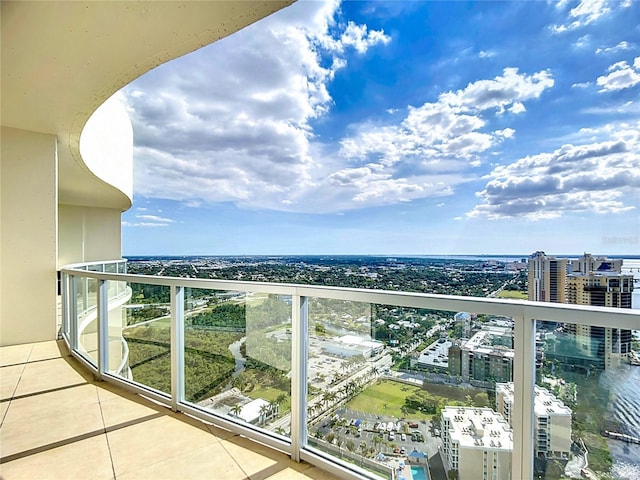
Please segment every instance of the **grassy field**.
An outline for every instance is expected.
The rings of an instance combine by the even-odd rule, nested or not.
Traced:
[[[288,394],[282,390],[276,388],[270,387],[262,387],[256,386],[251,392],[247,393],[248,396],[254,399],[262,398],[268,401],[276,401],[278,397],[284,393],[286,396],[285,400],[279,405],[279,410],[280,414],[290,411],[291,407],[291,403],[290,398]]]
[[[419,420],[431,420],[432,414],[414,410],[402,411],[406,398],[418,392],[422,392],[422,396],[430,402],[437,402],[440,408],[449,405],[486,406],[488,398],[482,389],[472,388],[463,388],[455,386],[436,384],[430,384],[426,389],[391,380],[379,380],[360,394],[346,405],[347,408],[361,412],[400,418],[404,417]],[[476,403],[480,400],[478,394],[482,394],[484,404]]]
[[[405,402],[405,398],[415,392],[421,390],[420,387],[408,385],[398,382],[384,380],[377,382],[366,389],[354,399],[347,403],[346,407],[350,409],[367,413],[377,414],[381,414],[400,418],[405,416],[401,409]],[[432,416],[421,412],[417,412],[411,415],[412,418],[430,420]]]
[[[510,299],[521,299],[526,300],[528,297],[528,293],[519,291],[507,290],[503,290],[498,293],[497,297],[499,298]]]

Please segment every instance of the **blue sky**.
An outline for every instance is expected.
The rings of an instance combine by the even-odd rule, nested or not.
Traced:
[[[134,127],[134,206],[123,214],[123,255],[358,254],[525,254],[541,249],[550,254],[640,254],[640,8],[637,1],[608,2],[595,0],[587,2],[382,2],[299,2],[231,36],[153,70],[121,90]]]

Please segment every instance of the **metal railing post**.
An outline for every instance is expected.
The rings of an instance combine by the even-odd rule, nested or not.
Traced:
[[[69,288],[70,332],[70,351],[77,351],[78,347],[78,308],[77,304],[78,300],[77,295],[78,295],[77,286],[77,276],[73,275],[69,275]]]
[[[178,411],[178,405],[185,401],[184,346],[184,287],[171,285],[171,353],[171,402],[173,411]]]
[[[70,321],[69,314],[70,316],[69,299],[69,275],[65,273],[61,273],[61,307],[62,323],[61,327],[63,339],[65,336],[68,340],[70,333]]]
[[[108,298],[108,281],[100,279],[98,280],[97,303],[97,329],[98,367],[98,376],[101,380],[103,376],[109,369],[109,356],[108,352],[109,344],[109,321]]]
[[[308,298],[294,294],[292,301],[292,353],[291,400],[291,458],[295,461],[300,462],[300,452],[306,443],[307,368],[308,346]]]
[[[514,398],[512,422],[513,436],[512,465],[511,478],[528,479],[532,478],[534,463],[534,413],[535,391],[535,320],[525,315],[514,319],[514,364],[513,368]]]

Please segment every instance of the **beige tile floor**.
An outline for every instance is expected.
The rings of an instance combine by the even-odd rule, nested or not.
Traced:
[[[259,480],[287,480],[291,479],[334,480],[334,476],[308,464],[293,462],[284,454],[227,431],[180,414],[104,382],[98,382],[67,353],[64,342],[46,342],[0,348],[0,480],[74,479],[162,480],[166,479]]]

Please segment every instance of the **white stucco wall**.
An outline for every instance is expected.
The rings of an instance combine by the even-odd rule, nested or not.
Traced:
[[[121,212],[116,209],[59,205],[59,232],[58,263],[59,267],[74,263],[108,260],[116,260],[121,258]]]
[[[120,93],[116,93],[97,109],[88,120],[82,132],[80,140],[80,153],[85,164],[96,176],[117,188],[128,196],[131,201],[133,197],[133,130],[131,122],[122,101]]]
[[[3,127],[1,136],[0,165],[0,274],[1,278],[0,301],[0,345],[7,345],[56,339],[56,313],[57,291],[56,273],[57,253],[56,249],[57,225],[57,180],[56,137],[51,135]]]

